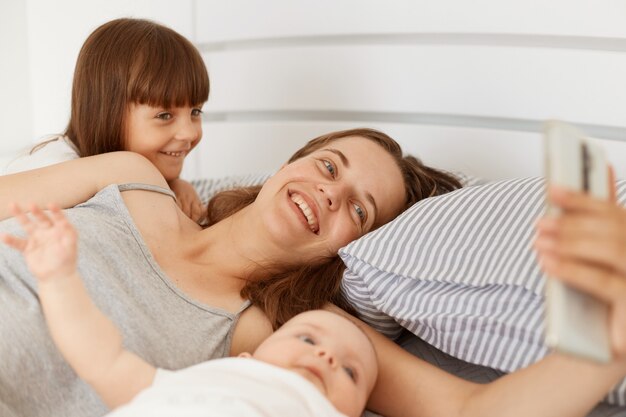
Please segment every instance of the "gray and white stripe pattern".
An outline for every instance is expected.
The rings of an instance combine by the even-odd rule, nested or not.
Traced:
[[[544,279],[539,269],[531,246],[534,233],[534,223],[544,209],[544,181],[538,177],[495,182],[463,189],[438,197],[426,199],[416,204],[392,222],[343,248],[340,254],[348,268],[344,276],[343,289],[349,299],[367,322],[387,336],[397,337],[403,326],[425,341],[446,353],[468,362],[508,372],[530,365],[546,355],[548,351],[543,342],[543,293]],[[610,403],[626,406],[626,383],[621,383],[607,398]],[[620,181],[618,195],[622,204],[626,199],[626,181]]]

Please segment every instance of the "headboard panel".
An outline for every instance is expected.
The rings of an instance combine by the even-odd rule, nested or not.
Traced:
[[[569,119],[588,124],[617,125],[625,120],[626,94],[616,94],[615,80],[606,77],[607,69],[626,75],[626,55],[613,52],[524,47],[433,45],[343,45],[301,46],[213,52],[208,54],[207,61],[213,81],[210,101],[205,108],[212,113],[252,110],[328,110],[397,113],[476,116],[484,118],[503,118],[534,120],[550,117]]]
[[[328,0],[273,0],[260,2],[255,0],[234,0],[226,2],[219,0],[203,0],[196,3],[198,42],[209,42],[289,37],[294,36],[411,33],[440,33],[455,34],[474,33],[495,34],[577,36],[625,38],[624,13],[626,7],[622,0],[604,0],[600,2],[585,0],[525,0],[477,0],[470,2],[455,0],[395,0],[391,2],[382,0],[343,0],[339,2]]]
[[[196,41],[208,65],[212,85],[210,99],[205,108],[205,138],[193,164],[188,168],[189,176],[212,176],[271,171],[307,139],[328,131],[360,126],[381,128],[430,164],[492,179],[541,174],[541,121],[555,117],[579,124],[589,135],[610,140],[610,153],[619,175],[626,178],[626,84],[622,78],[626,71],[626,3],[619,1],[594,2],[580,1],[523,2],[484,0],[478,2],[349,0],[340,2],[284,1],[259,2],[242,0],[226,2],[196,2]]]
[[[207,163],[202,167],[203,177],[218,177],[231,174],[266,173],[273,172],[307,140],[331,131],[366,126],[381,130],[396,138],[405,150],[419,157],[427,164],[455,171],[467,173],[484,178],[496,179],[526,176],[529,172],[540,172],[542,159],[540,134],[530,132],[504,131],[492,129],[461,127],[433,126],[408,123],[394,123],[342,121],[302,121],[281,120],[277,121],[241,122],[233,121],[213,122],[205,124],[205,139],[198,153],[205,157],[204,161],[222,160],[222,164]],[[525,163],[512,165],[510,161],[517,158],[520,152],[529,155]]]

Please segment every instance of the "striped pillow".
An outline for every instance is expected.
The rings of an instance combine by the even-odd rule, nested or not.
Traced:
[[[543,342],[543,277],[539,269],[531,246],[534,233],[534,223],[544,210],[544,182],[540,177],[500,181],[461,189],[445,195],[420,201],[392,222],[341,249],[340,255],[347,266],[342,285],[344,292],[365,321],[389,337],[397,337],[403,327],[442,351],[465,361],[508,372],[527,366],[541,358],[548,352]],[[609,402],[626,406],[626,383],[622,383],[610,396]],[[626,200],[626,180],[618,184],[618,195],[622,205]]]

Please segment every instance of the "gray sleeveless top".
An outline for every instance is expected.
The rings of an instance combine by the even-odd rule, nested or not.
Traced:
[[[238,313],[234,314],[195,301],[180,291],[158,266],[134,223],[119,192],[128,189],[143,189],[173,195],[170,190],[138,184],[109,185],[88,201],[64,212],[79,233],[79,256],[78,269],[94,302],[121,329],[126,347],[157,367],[175,370],[210,359],[228,356],[234,326],[240,314],[250,303],[245,301]],[[88,385],[81,381],[63,359],[49,336],[38,299],[36,281],[29,272],[20,253],[0,244],[0,417],[47,417],[96,416],[104,414],[107,409]],[[18,224],[12,219],[0,222],[0,232],[23,235]]]

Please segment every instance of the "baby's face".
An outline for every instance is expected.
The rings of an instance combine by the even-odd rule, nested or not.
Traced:
[[[296,372],[315,385],[331,402],[337,410],[350,417],[360,417],[377,377],[377,362],[375,352],[368,338],[349,320],[332,313],[324,311],[310,311],[294,317],[260,345],[252,356],[257,359]]]

